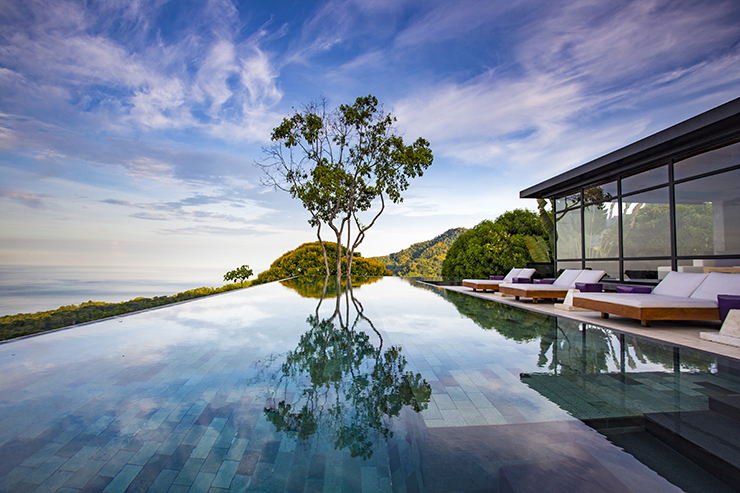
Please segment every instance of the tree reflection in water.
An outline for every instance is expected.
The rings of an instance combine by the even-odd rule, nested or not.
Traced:
[[[417,412],[426,409],[431,396],[431,387],[419,373],[404,371],[407,362],[401,353],[401,347],[393,346],[384,350],[382,337],[364,311],[364,306],[353,296],[352,281],[341,287],[327,278],[323,285],[316,283],[298,282],[297,291],[304,296],[320,298],[315,313],[306,318],[310,329],[303,334],[295,350],[288,352],[278,372],[276,384],[264,410],[267,419],[280,432],[303,441],[315,435],[331,439],[336,449],[346,448],[353,457],[371,458],[377,440],[393,437],[389,428],[391,418],[399,415],[405,405]],[[320,308],[332,288],[336,295],[333,313],[327,317],[320,316]],[[377,348],[364,330],[370,329],[377,335],[379,342]]]

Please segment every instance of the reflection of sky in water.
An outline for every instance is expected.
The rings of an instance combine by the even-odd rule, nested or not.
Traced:
[[[7,445],[30,447],[42,439],[51,440],[40,447],[74,447],[76,440],[88,440],[78,448],[105,463],[108,481],[124,480],[122,474],[143,467],[140,450],[118,464],[101,451],[134,441],[171,468],[169,481],[185,481],[187,467],[197,467],[191,482],[202,473],[213,482],[221,466],[231,475],[217,484],[269,484],[288,470],[299,471],[299,454],[322,470],[323,484],[328,489],[330,472],[347,481],[361,466],[379,483],[405,484],[413,476],[421,483],[435,475],[434,450],[446,450],[448,440],[471,427],[480,427],[471,449],[464,452],[466,463],[475,462],[484,436],[502,446],[521,433],[533,433],[532,449],[502,460],[501,466],[535,460],[539,432],[550,441],[577,436],[592,455],[622,454],[575,418],[595,412],[588,400],[612,402],[611,409],[601,402],[598,413],[624,413],[618,401],[598,394],[600,388],[627,396],[633,413],[642,398],[646,407],[674,410],[676,406],[706,406],[705,395],[691,391],[695,377],[735,386],[708,372],[715,361],[686,352],[681,360],[683,374],[673,374],[673,350],[626,337],[623,355],[620,337],[606,330],[546,316],[395,278],[354,286],[352,297],[328,297],[320,302],[321,288],[300,281],[273,283],[7,343],[0,346],[0,460]],[[342,423],[366,423],[372,410],[361,406],[388,397],[405,404],[402,411],[381,412],[369,446],[362,437],[369,429],[347,427],[343,433],[308,434],[303,441],[287,426],[278,433],[263,411],[281,400],[294,406],[281,417],[293,423],[307,418],[297,410],[309,400],[305,392],[332,387],[315,400],[322,408],[341,393]],[[318,350],[302,339],[327,319],[335,323],[325,349]],[[593,397],[580,393],[578,405],[560,401],[555,387],[571,391],[584,380]],[[8,470],[13,474],[39,474],[30,455]],[[606,374],[621,371],[621,360],[637,384],[625,386]],[[567,447],[552,452],[578,464],[584,455]],[[645,481],[644,467],[630,457],[626,460],[631,475]],[[283,362],[301,352],[289,378],[280,378]],[[371,448],[353,458],[341,459],[354,442]],[[394,347],[401,349],[388,358],[398,365],[380,370],[377,362]],[[338,347],[347,354],[364,348],[366,356],[353,367],[352,356],[332,353]],[[321,355],[329,354],[339,374],[316,374],[327,369]],[[662,393],[677,388],[687,390],[681,399],[667,398]],[[422,413],[411,412],[410,395],[420,398]],[[187,453],[190,458],[175,465],[174,456]],[[459,442],[447,455],[464,454]],[[364,346],[340,342],[349,335]],[[406,372],[422,380],[403,383]],[[351,375],[362,375],[362,385],[352,381]],[[306,321],[319,313],[312,330]],[[77,431],[53,435],[60,427]],[[650,392],[626,395],[649,386]],[[334,449],[337,435],[345,445]],[[367,319],[357,319],[358,308]]]

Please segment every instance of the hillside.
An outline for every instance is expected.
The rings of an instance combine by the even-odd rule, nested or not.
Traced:
[[[397,276],[439,276],[448,249],[459,235],[464,232],[467,228],[453,228],[431,240],[416,243],[405,249],[387,256],[371,257],[382,263]]]

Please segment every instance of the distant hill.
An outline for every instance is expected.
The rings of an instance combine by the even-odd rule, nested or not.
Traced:
[[[416,243],[405,249],[387,256],[371,257],[382,263],[397,276],[439,276],[448,249],[461,233],[465,232],[467,228],[453,228],[431,240]]]

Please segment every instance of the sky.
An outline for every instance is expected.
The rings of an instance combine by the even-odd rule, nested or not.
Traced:
[[[424,136],[434,152],[434,163],[423,176],[412,181],[403,203],[389,207],[358,250],[365,256],[386,255],[455,227],[470,227],[514,208],[536,209],[535,201],[518,199],[521,190],[740,96],[740,2],[661,0],[618,1],[422,0],[293,1],[165,0],[1,0],[0,13],[0,265],[194,269],[205,269],[216,276],[246,263],[259,273],[281,254],[315,238],[305,211],[285,193],[262,186],[256,161],[262,159],[273,127],[297,108],[322,96],[334,107],[371,93],[397,118],[397,131],[409,142]]]

